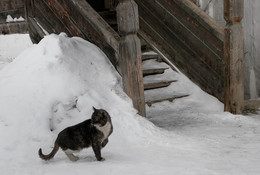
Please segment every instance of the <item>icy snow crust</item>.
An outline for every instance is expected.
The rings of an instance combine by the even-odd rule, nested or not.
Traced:
[[[22,53],[12,62],[4,66],[0,71],[0,165],[0,171],[2,175],[52,174],[56,175],[61,174],[95,174],[128,175],[177,174],[185,175],[196,174],[200,175],[231,174],[260,174],[259,164],[260,160],[260,123],[259,116],[234,116],[228,113],[222,113],[223,105],[214,98],[206,94],[180,74],[179,81],[175,86],[176,90],[187,88],[191,96],[171,103],[165,102],[154,105],[147,109],[149,117],[156,125],[136,114],[129,99],[124,93],[121,86],[121,79],[100,49],[88,42],[77,37],[69,38],[65,34],[56,35],[52,34],[44,38],[38,45],[34,45]],[[53,160],[45,162],[38,157],[37,151],[41,147],[44,153],[50,152],[57,135],[62,129],[90,118],[92,111],[92,106],[105,109],[110,113],[114,127],[114,133],[110,136],[108,145],[102,151],[102,156],[106,159],[103,163],[96,160],[92,149],[87,149],[77,154],[81,158],[76,162],[71,162],[60,149]],[[157,125],[166,129],[160,129]]]

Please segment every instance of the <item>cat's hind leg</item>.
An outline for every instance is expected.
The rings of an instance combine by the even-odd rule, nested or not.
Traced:
[[[66,150],[64,150],[64,152],[71,161],[77,161],[79,158],[72,153],[76,151],[74,151],[69,149]]]

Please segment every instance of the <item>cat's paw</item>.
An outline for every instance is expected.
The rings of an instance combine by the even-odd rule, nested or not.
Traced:
[[[103,161],[105,161],[105,159],[101,157],[101,158],[97,160],[102,162]]]

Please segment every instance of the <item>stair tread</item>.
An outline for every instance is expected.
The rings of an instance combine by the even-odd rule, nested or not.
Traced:
[[[153,53],[153,55],[147,54],[143,55],[142,56],[142,60],[144,61],[152,59],[157,59],[160,57],[158,55],[154,55]]]
[[[145,102],[148,106],[150,106],[155,103],[158,103],[164,101],[168,101],[172,102],[174,100],[179,98],[183,98],[189,96],[188,94],[174,94],[170,95],[166,94],[162,94],[164,95],[159,96],[161,95],[156,95],[158,96],[151,98],[152,97],[148,98],[147,99],[146,97]]]
[[[148,90],[153,89],[161,88],[169,86],[171,83],[176,82],[178,81],[176,80],[152,80],[148,82],[145,82],[144,85],[144,90]]]
[[[163,74],[164,73],[166,69],[170,69],[168,68],[152,68],[148,69],[143,69],[143,76],[152,75],[159,74]]]

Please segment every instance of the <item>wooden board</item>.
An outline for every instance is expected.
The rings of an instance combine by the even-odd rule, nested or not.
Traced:
[[[5,11],[17,9],[25,7],[24,6],[24,2],[26,1],[22,0],[0,0],[0,11]]]
[[[25,20],[25,14],[24,7],[16,9],[5,11],[0,11],[0,24],[2,23],[6,23],[7,16],[10,15],[13,17],[11,18],[16,18],[23,17]]]
[[[0,24],[0,34],[8,34],[23,33],[28,33],[28,27],[27,22],[23,21],[25,22],[8,23],[6,23]]]
[[[60,34],[61,32],[65,32],[68,36],[72,36],[71,32],[68,29],[61,21],[53,12],[43,0],[36,0],[38,1],[34,1],[35,9],[35,16],[37,20],[44,29],[49,33],[53,33]]]
[[[35,19],[30,17],[28,18],[29,30],[29,34],[31,39],[33,43],[39,43],[44,36],[45,34],[38,24],[37,23]]]
[[[175,26],[169,27],[171,20],[160,20],[166,15],[161,14],[162,17],[157,17],[158,14],[155,10],[152,5],[148,7],[144,1],[138,1],[139,8],[141,31],[138,33],[153,45],[181,70],[185,74],[194,82],[199,85],[202,89],[215,96],[223,102],[224,95],[223,91],[224,83],[222,61],[221,59],[211,57],[206,53],[212,50],[206,47],[205,47],[203,52],[199,52],[195,49],[201,49],[197,48],[195,40],[191,42],[184,35],[188,34],[189,31],[183,33],[180,29],[178,35],[172,28]],[[183,31],[188,29],[182,28]],[[162,0],[158,0],[158,2],[162,2]],[[181,39],[179,35],[183,35]]]

